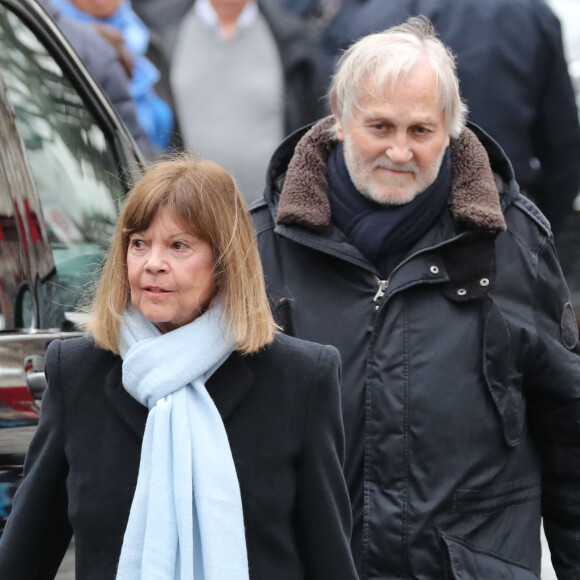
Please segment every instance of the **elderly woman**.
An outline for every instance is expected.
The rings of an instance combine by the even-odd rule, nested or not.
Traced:
[[[274,579],[354,580],[356,576],[349,549],[350,509],[342,471],[343,441],[338,384],[339,360],[336,350],[277,334],[268,304],[252,227],[241,196],[229,174],[215,164],[183,156],[175,160],[161,162],[151,168],[127,197],[97,291],[86,337],[51,343],[47,353],[48,388],[43,399],[41,419],[26,460],[26,475],[14,501],[13,511],[0,544],[0,577],[4,580],[53,579],[72,535],[75,539],[77,577],[83,579],[203,579],[207,580]]]

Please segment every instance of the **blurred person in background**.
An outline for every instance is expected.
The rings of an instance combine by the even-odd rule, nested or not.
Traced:
[[[251,203],[261,193],[268,161],[274,149],[283,137],[325,114],[325,80],[321,72],[319,38],[313,26],[308,26],[295,15],[287,11],[274,0],[142,0],[135,3],[136,9],[149,27],[161,36],[170,59],[171,81],[184,144],[191,150],[222,165],[234,175],[246,200]]]
[[[160,71],[148,57],[150,46],[150,34],[146,26],[133,11],[129,0],[52,0],[64,15],[82,22],[91,24],[116,50],[119,60],[123,65],[130,80],[130,92],[136,104],[138,120],[151,141],[158,149],[163,150],[172,145],[172,136],[175,131],[174,114],[169,104],[157,94],[156,89],[162,79]],[[155,51],[158,58],[159,52]]]
[[[214,160],[233,173],[246,200],[250,202],[260,195],[270,157],[277,145],[286,135],[321,116],[324,110],[322,77],[319,73],[318,48],[313,31],[270,0],[197,0],[183,17],[171,55],[171,79],[185,145],[202,156]]]
[[[438,37],[455,53],[462,96],[469,108],[469,119],[483,128],[502,146],[513,165],[518,182],[523,192],[534,200],[550,222],[555,235],[561,232],[580,187],[580,129],[575,97],[564,54],[560,23],[544,0],[386,0],[367,0],[352,17],[335,42],[333,58],[337,56],[339,47],[345,48],[352,42],[370,33],[380,31],[403,22],[410,16],[423,15],[429,18],[435,27]]]
[[[135,103],[130,93],[129,79],[122,65],[114,48],[98,33],[89,25],[77,21],[64,15],[60,9],[50,0],[40,0],[40,3],[51,16],[75,50],[89,71],[101,87],[134,139],[143,155],[147,158],[151,158],[159,153],[158,148],[152,143],[139,122]]]

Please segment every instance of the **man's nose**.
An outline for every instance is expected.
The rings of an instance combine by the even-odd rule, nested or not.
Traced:
[[[412,158],[413,154],[409,145],[406,135],[398,134],[393,137],[393,140],[388,145],[386,149],[386,155],[393,163],[402,164],[409,162]]]

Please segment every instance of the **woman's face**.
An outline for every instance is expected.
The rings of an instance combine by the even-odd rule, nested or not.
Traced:
[[[214,270],[214,256],[210,245],[189,232],[171,209],[162,206],[157,212],[149,227],[144,231],[131,234],[127,254],[128,275],[132,304],[163,333],[167,332],[191,322],[203,312],[215,293]]]
[[[97,18],[106,18],[112,15],[120,7],[121,0],[71,0],[72,3],[80,10]]]

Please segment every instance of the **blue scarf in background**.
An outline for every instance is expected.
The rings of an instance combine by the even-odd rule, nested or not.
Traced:
[[[399,205],[380,204],[362,195],[352,182],[345,162],[343,144],[339,144],[329,157],[328,166],[329,197],[334,224],[348,237],[350,241],[377,269],[382,278],[387,278],[394,267],[403,259],[414,244],[436,221],[447,204],[451,189],[452,172],[449,148],[445,152],[439,173],[433,184],[407,204]]]
[[[105,24],[115,28],[121,32],[123,39],[135,62],[135,66],[130,82],[130,92],[136,104],[138,120],[151,141],[159,148],[167,148],[173,126],[173,114],[169,106],[154,92],[154,86],[160,78],[160,73],[150,60],[145,57],[149,42],[149,31],[133,10],[128,0],[123,0],[117,10],[107,18],[97,18],[81,10],[69,0],[52,0],[61,10],[63,14],[80,22]]]
[[[132,306],[128,308],[122,321],[119,348],[123,360],[122,375],[124,388],[149,410],[143,441],[137,485],[124,538],[117,574],[119,580],[248,580],[249,576],[241,494],[231,450],[223,421],[204,384],[237,347],[222,331],[223,306],[214,300],[210,308],[195,321],[163,335]]]

